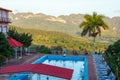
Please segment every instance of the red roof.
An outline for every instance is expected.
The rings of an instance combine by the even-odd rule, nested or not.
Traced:
[[[12,10],[10,10],[0,7],[0,10],[9,11],[7,12],[12,12]]]
[[[7,39],[11,47],[20,47],[24,45],[20,42],[10,37],[7,38]]]
[[[3,68],[0,70],[0,74],[16,73],[21,72],[31,72],[41,74],[52,76],[66,79],[70,80],[72,76],[73,70],[71,69],[63,68],[55,66],[44,64],[25,64],[27,65],[22,65],[10,66]]]

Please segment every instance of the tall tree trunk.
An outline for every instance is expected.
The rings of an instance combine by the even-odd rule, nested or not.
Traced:
[[[96,44],[95,37],[93,37],[94,39],[93,38],[94,48],[94,55],[96,52]]]

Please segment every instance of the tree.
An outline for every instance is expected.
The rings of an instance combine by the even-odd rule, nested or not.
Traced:
[[[94,54],[96,51],[96,44],[95,41],[96,43],[95,39],[98,34],[99,34],[100,37],[101,35],[101,29],[103,28],[105,30],[109,29],[108,25],[103,21],[103,17],[104,18],[106,17],[102,15],[97,15],[96,11],[95,13],[94,11],[92,15],[86,14],[84,17],[84,21],[78,26],[81,28],[83,28],[81,35],[82,36],[84,36],[88,34],[89,36],[93,37],[94,47]]]
[[[32,43],[32,35],[27,33],[21,33],[19,37],[19,41],[23,43],[24,45],[24,47],[29,47]]]
[[[24,45],[25,51],[28,52],[28,48],[32,43],[32,35],[27,33],[21,33],[19,37],[19,41],[23,43]]]
[[[19,41],[24,44],[25,49],[26,47],[26,53],[27,51],[27,47],[29,47],[32,43],[32,35],[28,33],[18,33],[16,29],[13,27],[9,29],[9,36],[17,40],[18,41]]]
[[[7,39],[6,39],[4,34],[0,32],[0,55],[6,57],[6,58],[12,56],[12,51],[13,51],[8,42]]]
[[[116,76],[118,80],[120,80],[120,74],[119,76],[120,72],[120,49],[119,51],[120,47],[120,40],[116,41],[113,45],[109,45],[109,46],[106,50],[104,54],[105,59],[109,65],[112,71],[112,73],[113,71]]]

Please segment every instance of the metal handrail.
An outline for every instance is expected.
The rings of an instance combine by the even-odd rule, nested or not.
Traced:
[[[10,18],[2,17],[0,17],[0,22],[11,22]]]

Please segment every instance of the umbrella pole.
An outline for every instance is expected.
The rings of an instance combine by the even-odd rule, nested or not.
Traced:
[[[17,58],[17,47],[13,50],[15,50],[15,58]]]
[[[20,47],[21,53],[20,52],[21,55],[20,56],[22,57],[22,47]]]

